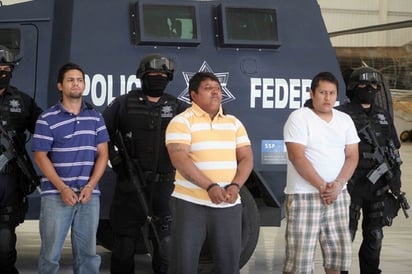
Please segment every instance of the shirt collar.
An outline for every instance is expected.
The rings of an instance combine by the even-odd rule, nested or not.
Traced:
[[[57,103],[57,108],[61,110],[61,112],[66,113],[73,114],[71,113],[65,109],[63,105],[62,104],[62,100],[59,100]],[[84,101],[82,99],[82,105],[80,113],[81,112],[82,112],[86,109],[88,108]]]
[[[201,107],[194,102],[192,100],[192,106],[193,112],[194,112],[196,116],[205,116],[210,117],[208,113],[204,111]],[[224,116],[223,112],[222,105],[220,105],[219,110],[216,116],[220,116],[220,117]]]

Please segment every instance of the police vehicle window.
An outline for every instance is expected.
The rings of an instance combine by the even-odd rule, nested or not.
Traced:
[[[220,41],[222,46],[250,47],[255,48],[276,48],[280,46],[278,34],[276,10],[273,8],[259,8],[237,7],[231,7],[223,4],[219,6],[220,32]]]
[[[21,38],[21,34],[19,29],[5,28],[0,28],[0,45],[2,45],[6,47],[11,51],[13,52],[14,56],[18,56],[20,53]]]
[[[197,45],[200,41],[198,25],[198,15],[197,6],[193,5],[168,5],[147,3],[140,1],[138,4],[138,27],[139,37],[137,43],[142,44],[156,45],[158,44],[181,45]]]

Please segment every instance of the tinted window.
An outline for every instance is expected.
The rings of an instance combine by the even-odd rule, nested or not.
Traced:
[[[189,45],[197,45],[200,41],[198,22],[198,15],[197,6],[193,5],[178,5],[156,4],[140,1],[142,2],[137,3],[138,18],[136,24],[136,29],[139,35],[138,34],[137,44],[152,44]]]
[[[8,48],[13,52],[15,56],[19,56],[20,54],[21,40],[21,34],[19,29],[3,28],[5,29],[0,28],[0,45],[6,46]]]
[[[277,48],[279,45],[276,11],[274,8],[257,8],[233,7],[221,5],[220,10],[221,44],[228,46],[251,47]]]

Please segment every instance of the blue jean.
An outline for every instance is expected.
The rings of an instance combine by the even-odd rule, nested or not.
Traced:
[[[39,223],[41,242],[41,247],[38,268],[38,272],[42,274],[57,274],[59,270],[59,263],[65,239],[70,228],[71,228],[71,239],[73,259],[73,272],[76,274],[86,274],[99,273],[99,269],[101,261],[100,256],[96,254],[96,235],[99,219],[100,201],[98,196],[93,195],[92,199],[86,204],[79,203],[74,206],[69,206],[64,203],[59,195],[42,196]]]

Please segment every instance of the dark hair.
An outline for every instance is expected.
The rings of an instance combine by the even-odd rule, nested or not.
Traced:
[[[69,62],[69,63],[64,64],[60,69],[58,73],[57,79],[57,83],[62,83],[64,78],[65,73],[70,70],[79,70],[82,74],[83,79],[85,78],[85,74],[82,68],[78,65],[74,63]]]
[[[190,100],[192,100],[191,95],[191,91],[193,91],[196,93],[197,93],[201,83],[202,82],[207,79],[209,79],[216,82],[220,84],[220,82],[218,78],[213,73],[209,72],[199,72],[192,76],[192,77],[189,82],[189,92]]]
[[[332,73],[328,72],[319,72],[312,80],[311,85],[311,89],[313,93],[314,93],[319,84],[320,81],[326,81],[335,84],[335,85],[338,91],[339,84],[337,79]]]

